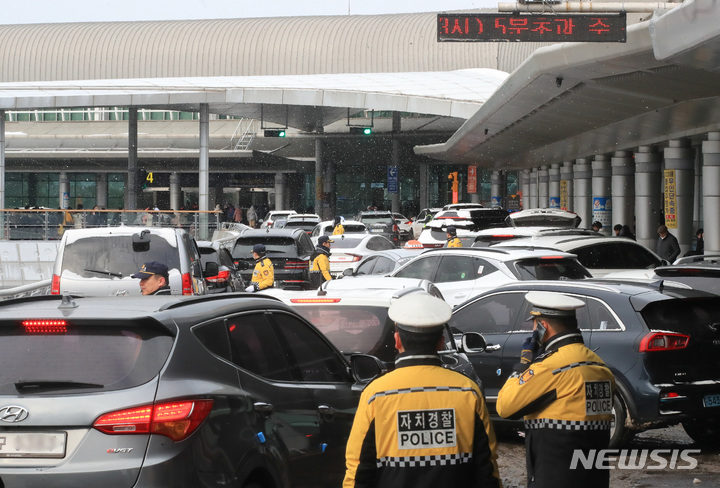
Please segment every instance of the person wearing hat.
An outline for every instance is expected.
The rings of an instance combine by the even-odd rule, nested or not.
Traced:
[[[455,226],[448,226],[446,230],[447,236],[447,247],[452,248],[459,248],[463,247],[462,243],[457,236],[457,230]]]
[[[245,291],[250,293],[269,288],[274,286],[274,267],[272,261],[266,257],[266,247],[262,244],[256,244],[253,246],[252,255],[256,262],[251,280],[251,284],[247,287]]]
[[[527,472],[527,486],[535,488],[554,487],[609,487],[609,469],[597,469],[597,463],[588,469],[581,465],[573,466],[573,458],[579,450],[586,458],[592,450],[608,449],[615,383],[612,373],[599,356],[584,345],[581,332],[577,328],[576,309],[583,307],[584,302],[576,298],[553,292],[531,291],[524,296],[532,306],[531,319],[534,323],[533,336],[525,339],[519,362],[499,393],[496,405],[498,414],[503,418],[516,419],[524,416]]]
[[[319,237],[317,247],[311,256],[310,281],[311,285],[316,288],[326,281],[332,280],[332,276],[330,273],[329,257],[331,253],[330,250],[330,244],[334,242],[327,236],[324,235]]]
[[[368,487],[383,488],[456,486],[501,487],[496,458],[496,439],[483,396],[477,383],[460,373],[443,368],[437,351],[444,348],[443,326],[451,319],[451,308],[445,301],[423,292],[405,295],[392,303],[388,310],[388,317],[396,323],[395,346],[399,353],[393,371],[374,380],[366,386],[361,396],[346,449],[346,472],[342,488]]]
[[[333,235],[340,235],[344,234],[343,217],[337,215],[334,219],[334,228],[332,234]]]
[[[140,279],[140,287],[142,295],[171,295],[171,290],[169,283],[169,273],[167,265],[155,261],[144,263],[139,271],[130,277]]]
[[[592,230],[596,232],[600,232],[603,227],[602,223],[598,221],[594,221],[591,226]]]

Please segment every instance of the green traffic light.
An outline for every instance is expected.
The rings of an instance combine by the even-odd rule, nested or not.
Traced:
[[[368,127],[363,129],[363,134],[366,135],[371,135],[372,133],[372,129]]]

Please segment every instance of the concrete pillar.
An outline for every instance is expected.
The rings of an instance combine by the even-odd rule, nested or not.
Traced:
[[[554,163],[556,164],[551,164],[548,173],[548,207],[559,209],[560,207],[560,164]]]
[[[694,152],[690,145],[690,140],[683,138],[669,141],[669,146],[664,150],[665,170],[665,185],[670,182],[669,177],[669,172],[674,170],[675,176],[674,180],[675,186],[675,221],[669,218],[671,208],[668,205],[668,195],[665,195],[666,225],[671,233],[677,237],[681,250],[681,257],[689,250],[695,230],[693,228]]]
[[[493,170],[491,174],[491,206],[503,206],[503,196],[502,185],[503,179],[501,171]]]
[[[70,208],[69,193],[70,189],[69,180],[66,172],[60,172],[59,179],[59,195],[60,207],[64,209]]]
[[[401,149],[400,140],[393,138],[392,143],[392,159],[391,166],[394,166],[397,173],[396,191],[389,193],[391,204],[391,212],[400,213],[400,184],[402,175],[401,164]],[[392,133],[401,133],[401,119],[400,112],[394,111],[392,113]],[[388,167],[388,178],[390,169]]]
[[[429,202],[429,194],[428,190],[429,184],[429,163],[421,163],[419,166],[419,204],[418,213],[421,209],[430,207]]]
[[[546,164],[545,166],[541,166],[538,170],[538,208],[549,208],[549,168]]]
[[[703,195],[702,180],[703,172],[702,149],[693,151],[695,155],[694,170],[694,189],[693,193],[694,197],[693,204],[693,228],[696,229],[702,227],[703,215]]]
[[[170,203],[170,208],[174,210],[179,210],[183,205],[181,199],[181,189],[180,174],[177,172],[171,172],[169,181]]]
[[[5,110],[0,110],[0,208],[5,208],[5,169],[6,165],[5,156],[5,148],[6,140],[5,127],[6,115]],[[0,239],[6,239],[5,228],[5,214],[0,212]]]
[[[205,103],[200,104],[199,121],[199,169],[198,174],[199,178],[198,193],[198,208],[201,212],[209,210],[209,105]],[[200,213],[198,235],[200,239],[205,240],[209,239],[209,235],[208,227],[209,219],[207,213]]]
[[[286,177],[284,173],[275,173],[275,183],[274,187],[275,191],[275,210],[285,209],[284,202],[285,202],[286,184]]]
[[[573,199],[574,191],[573,167],[574,163],[571,161],[564,161],[560,169],[560,181],[559,190],[560,208],[564,210],[573,211],[574,213],[574,203]],[[583,222],[579,225],[582,226]]]
[[[708,224],[704,229],[704,254],[720,253],[720,132],[710,132],[708,135],[708,140],[702,143],[703,163],[703,177],[702,181],[703,199],[703,209],[704,223]]]
[[[617,224],[628,225],[633,232],[635,211],[635,166],[631,151],[616,151],[611,159],[611,169],[612,175],[611,180],[612,198],[611,227]]]
[[[96,205],[100,208],[107,208],[108,202],[108,184],[107,173],[96,173]]]
[[[636,227],[635,231],[637,242],[643,245],[654,252],[657,244],[657,228],[663,221],[661,192],[662,188],[661,155],[657,150],[657,146],[640,146],[635,153],[635,205]]]
[[[592,221],[599,221],[603,226],[601,232],[606,235],[611,235],[613,224],[611,218],[612,205],[611,192],[611,167],[609,158],[606,155],[600,154],[595,156],[591,164],[592,170],[592,196],[593,214]]]
[[[137,107],[130,107],[128,110],[128,161],[127,186],[125,189],[125,208],[129,210],[136,210],[138,205],[137,198],[137,165],[138,161],[137,152],[138,130],[138,111]]]
[[[323,217],[323,194],[324,190],[323,173],[323,140],[317,137],[315,140],[315,213]]]
[[[521,171],[520,177],[520,181],[522,196],[522,208],[525,209],[531,208],[530,205],[530,170],[526,169]]]
[[[538,208],[538,168],[532,168],[530,172],[530,198],[528,208]]]
[[[578,158],[575,162],[573,169],[574,186],[573,201],[574,212],[581,218],[581,226],[585,228],[590,228],[593,221],[592,208],[592,189],[591,184],[592,172],[590,162],[588,158]]]

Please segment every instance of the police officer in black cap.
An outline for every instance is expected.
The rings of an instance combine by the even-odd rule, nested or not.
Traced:
[[[253,247],[252,254],[256,264],[252,275],[251,284],[247,287],[245,291],[250,293],[269,288],[274,286],[274,267],[272,261],[266,257],[266,247],[262,244],[255,244]]]
[[[498,414],[503,418],[516,419],[524,416],[527,472],[527,486],[533,488],[558,487],[607,488],[609,484],[609,469],[596,469],[596,462],[589,470],[576,460],[579,454],[585,459],[595,452],[608,448],[612,415],[612,404],[615,385],[613,374],[598,356],[584,345],[581,333],[577,328],[576,309],[583,307],[584,302],[576,298],[553,292],[533,291],[527,293],[525,299],[532,304],[531,318],[534,323],[533,336],[526,339],[516,371],[511,375],[499,393],[496,405]]]
[[[452,248],[459,248],[463,247],[462,243],[457,236],[457,230],[455,226],[449,226],[446,228],[447,238],[447,247]]]
[[[335,242],[327,236],[324,235],[319,237],[317,247],[311,256],[310,281],[311,285],[316,288],[326,281],[334,279],[330,273],[329,255],[330,257],[330,244]]]
[[[371,488],[501,487],[496,460],[496,439],[483,396],[477,383],[460,373],[444,368],[436,351],[444,347],[443,326],[451,319],[451,307],[442,300],[424,292],[405,295],[391,304],[387,316],[396,323],[395,345],[399,353],[395,363],[395,370],[372,381],[362,393],[346,449],[346,474],[342,488]]]
[[[169,283],[169,273],[167,265],[155,261],[144,263],[139,271],[130,277],[140,279],[140,286],[142,295],[171,295],[171,290]]]

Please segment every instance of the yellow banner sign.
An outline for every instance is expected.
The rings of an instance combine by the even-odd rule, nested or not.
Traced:
[[[677,206],[676,183],[676,175],[675,170],[664,170],[664,202],[665,224],[668,228],[677,229],[678,225],[677,220]]]

